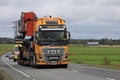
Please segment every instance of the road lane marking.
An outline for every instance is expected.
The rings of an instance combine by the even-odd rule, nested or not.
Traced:
[[[17,69],[6,62],[2,56],[2,61],[8,66],[14,70],[22,74],[27,77],[31,77],[30,76],[23,72]]]
[[[76,73],[80,71],[78,71],[73,69],[70,71],[76,72]]]
[[[78,73],[79,71],[76,70],[71,68],[68,68],[69,71],[70,69],[70,71]]]
[[[103,68],[93,67],[87,66],[83,66],[86,68],[96,69],[101,70],[105,70],[109,71],[120,72],[119,70],[115,70]]]
[[[111,78],[106,78],[104,79],[111,80],[116,80]]]

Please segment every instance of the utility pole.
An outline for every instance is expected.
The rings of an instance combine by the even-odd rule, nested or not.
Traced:
[[[14,28],[14,42],[15,44],[15,39],[17,35],[17,21],[14,21],[11,23],[15,24],[11,27]]]

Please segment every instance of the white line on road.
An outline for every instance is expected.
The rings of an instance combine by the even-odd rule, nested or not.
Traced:
[[[116,72],[120,72],[120,70],[115,70],[103,68],[93,67],[87,66],[83,66],[86,68],[96,69],[103,70],[112,71]],[[78,65],[79,65],[79,64],[78,63]]]
[[[27,77],[31,77],[30,76],[23,72],[17,69],[6,62],[2,56],[2,61],[11,68],[16,71],[22,74]]]
[[[72,69],[71,71],[75,72],[79,72],[79,71]]]
[[[109,78],[105,78],[108,80],[114,80],[116,79]]]
[[[80,71],[75,70],[71,68],[68,68],[69,71],[70,69],[70,71],[78,73]]]

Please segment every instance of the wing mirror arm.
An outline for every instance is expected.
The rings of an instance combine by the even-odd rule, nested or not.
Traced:
[[[67,36],[68,42],[70,42],[71,36],[71,34],[68,30],[67,32]]]

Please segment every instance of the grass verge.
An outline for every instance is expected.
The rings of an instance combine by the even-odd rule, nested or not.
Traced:
[[[11,80],[9,75],[8,74],[7,75],[5,71],[1,70],[0,71],[0,80]]]
[[[0,44],[0,57],[4,54],[10,51],[12,51],[13,47],[13,44]],[[0,80],[11,80],[10,76],[8,74],[7,76],[7,72],[6,74],[4,70],[1,70],[1,67],[0,69]],[[1,65],[0,64],[0,66],[1,66]]]
[[[85,64],[91,65],[94,66],[107,68],[118,69],[120,70],[120,47],[116,46],[118,47],[113,46],[115,47],[108,46],[106,47],[107,46],[103,47],[105,46],[99,47],[95,46],[93,47],[89,47],[73,46],[69,46],[69,53],[70,51],[69,58],[70,62],[74,63]]]
[[[10,51],[12,51],[13,47],[13,44],[0,44],[0,57],[4,54]]]

